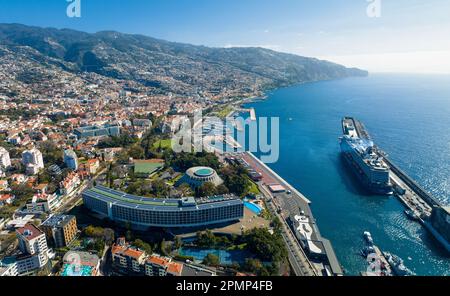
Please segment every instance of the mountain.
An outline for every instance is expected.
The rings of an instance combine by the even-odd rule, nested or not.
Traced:
[[[74,73],[85,72],[93,72],[108,77],[135,81],[162,92],[187,93],[201,92],[222,93],[227,90],[258,91],[305,82],[334,79],[352,76],[366,76],[368,72],[353,68],[349,68],[330,62],[283,53],[261,48],[212,48],[159,40],[145,36],[126,34],[110,31],[99,32],[94,34],[65,29],[43,28],[14,24],[0,24],[0,58],[4,52],[12,53],[21,52],[21,56],[44,65],[58,66],[61,70]]]

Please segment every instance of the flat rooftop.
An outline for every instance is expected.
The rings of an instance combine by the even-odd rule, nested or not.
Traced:
[[[215,272],[209,269],[205,268],[201,268],[193,265],[185,264],[184,265],[181,275],[186,277],[187,276],[198,276],[202,277],[211,276],[215,275]]]
[[[80,265],[95,267],[97,266],[100,260],[98,256],[98,255],[91,253],[80,251],[70,251],[65,254],[63,258],[63,262],[66,264],[72,264],[74,260],[78,260],[79,259],[78,263],[82,264]]]
[[[236,204],[241,204],[244,202],[234,195],[227,195],[212,197],[213,198],[195,199],[191,198],[187,199],[163,199],[142,197],[128,194],[102,186],[96,186],[96,187],[83,192],[83,195],[88,195],[103,201],[108,202],[125,207],[148,210],[161,211],[187,211],[205,209]]]
[[[63,227],[75,218],[75,216],[71,215],[54,215],[50,217],[47,220],[42,223],[42,226],[57,227]]]

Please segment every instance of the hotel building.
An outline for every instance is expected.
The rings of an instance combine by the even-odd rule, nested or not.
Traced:
[[[116,125],[105,125],[100,127],[98,126],[88,126],[82,127],[75,129],[74,134],[78,137],[76,138],[81,139],[93,137],[114,136],[119,136],[120,134],[120,127]]]
[[[134,228],[141,229],[145,229],[149,227],[164,227],[168,228],[189,227],[195,227],[237,221],[243,218],[244,212],[244,205],[241,199],[233,195],[228,195],[212,197],[200,199],[189,198],[177,199],[160,199],[148,198],[131,195],[125,193],[101,186],[97,186],[82,193],[84,205],[91,210],[114,221],[123,222],[125,223],[130,222]]]

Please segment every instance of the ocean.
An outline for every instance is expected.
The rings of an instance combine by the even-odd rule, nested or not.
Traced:
[[[341,159],[338,138],[342,135],[341,120],[343,116],[354,116],[362,121],[378,146],[386,152],[397,165],[445,204],[450,204],[450,76],[428,75],[373,74],[365,78],[353,78],[304,84],[269,92],[267,100],[245,105],[256,108],[257,117],[280,117],[280,157],[278,162],[268,165],[312,201],[312,209],[323,236],[330,239],[340,262],[348,275],[357,275],[366,269],[366,263],[359,253],[364,245],[362,234],[366,230],[371,232],[376,244],[383,250],[397,255],[404,259],[405,265],[419,275],[450,275],[450,257],[422,226],[407,219],[402,205],[395,197],[369,196],[364,193]]]

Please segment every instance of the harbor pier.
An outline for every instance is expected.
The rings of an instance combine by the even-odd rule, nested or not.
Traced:
[[[450,253],[450,243],[443,233],[446,232],[445,222],[441,221],[436,221],[438,216],[434,212],[449,212],[449,208],[444,207],[436,198],[426,191],[410,177],[390,160],[386,156],[385,152],[381,152],[384,158],[384,162],[390,167],[390,177],[395,189],[395,195],[407,209],[406,213],[408,214],[409,218],[415,220],[424,226],[424,228]],[[450,217],[449,213],[446,217]],[[447,220],[447,226],[449,223]]]
[[[311,201],[286,181],[250,152],[243,153],[235,154],[233,156],[240,159],[248,165],[252,169],[260,174],[262,178],[257,184],[266,199],[268,207],[272,214],[280,219],[283,225],[283,236],[288,247],[289,259],[294,272],[298,275],[306,275],[339,276],[344,274],[336,256],[330,241],[321,236],[319,229],[310,207]],[[298,227],[307,227],[309,236],[305,236],[298,231]],[[306,222],[298,226],[298,219]]]
[[[342,121],[343,132],[344,136],[340,138],[341,150],[347,161],[352,167],[361,182],[374,194],[390,195],[394,194],[406,208],[405,213],[409,219],[416,221],[422,224],[446,249],[450,251],[450,207],[445,207],[431,194],[425,190],[388,158],[387,154],[376,146],[373,142],[369,134],[361,122],[351,117],[345,117]]]
[[[406,187],[407,187],[425,202],[431,207],[437,207],[441,206],[440,202],[437,199],[427,192],[411,178],[384,155],[384,160],[391,170],[391,175],[396,177],[401,180]]]

